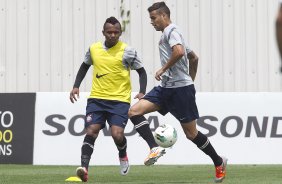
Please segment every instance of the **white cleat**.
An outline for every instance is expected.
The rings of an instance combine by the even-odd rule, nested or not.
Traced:
[[[156,161],[157,163],[158,158],[159,158],[165,154],[166,153],[164,148],[160,147],[155,147],[151,149],[149,154],[147,158],[145,159],[144,164],[147,166],[153,165]]]
[[[120,161],[120,174],[124,176],[127,175],[130,169],[129,160],[128,162],[128,157],[126,156],[124,157],[119,159]]]

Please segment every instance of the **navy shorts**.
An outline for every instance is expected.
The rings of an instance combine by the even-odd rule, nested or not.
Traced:
[[[128,120],[128,112],[130,105],[129,103],[122,102],[118,101],[108,100],[101,99],[89,98],[87,102],[86,112],[85,123],[85,127],[87,127],[91,124],[101,124],[103,129],[105,126],[106,120],[110,126],[115,125],[120,127],[125,128],[126,125]]]
[[[178,120],[182,123],[185,123],[190,122],[199,118],[199,115],[196,103],[195,95],[196,93],[194,86],[195,85],[189,85],[187,86],[175,88],[164,88],[160,86],[154,87],[150,92],[146,94],[143,98],[159,106],[160,108],[159,112],[163,115],[167,114],[169,112]]]

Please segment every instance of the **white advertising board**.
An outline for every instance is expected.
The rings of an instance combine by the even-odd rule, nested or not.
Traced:
[[[224,93],[215,92],[211,93],[197,93],[196,97],[199,111],[201,117],[198,121],[198,129],[209,137],[210,141],[219,154],[226,156],[231,164],[282,164],[282,150],[281,146],[282,140],[282,93]],[[69,100],[69,93],[50,93],[38,92],[36,100],[35,125],[34,146],[34,157],[33,164],[38,165],[80,165],[80,158],[81,146],[84,136],[82,133],[84,126],[84,122],[83,117],[85,113],[86,103],[88,93],[81,93],[78,101],[73,105]],[[210,158],[201,151],[190,141],[186,139],[179,123],[173,116],[169,114],[162,116],[156,112],[145,116],[151,120],[150,126],[154,130],[159,124],[168,123],[176,127],[178,134],[178,140],[172,148],[167,149],[167,154],[158,160],[158,164],[212,164]],[[91,161],[91,165],[119,165],[118,152],[111,137],[105,128],[100,134],[96,141],[94,150]],[[142,165],[145,158],[149,152],[149,148],[144,141],[138,134],[133,132],[133,124],[129,121],[125,130],[128,142],[128,156],[132,165]],[[132,103],[137,102],[134,99]]]

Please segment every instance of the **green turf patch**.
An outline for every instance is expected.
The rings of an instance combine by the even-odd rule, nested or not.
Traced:
[[[121,176],[119,173],[119,166],[91,166],[89,172],[89,183],[102,184],[156,184],[160,183],[169,184],[204,184],[213,183],[214,169],[212,165],[179,165],[175,166],[157,165],[148,167],[146,166],[131,166],[130,173],[126,176]],[[76,166],[43,166],[21,165],[4,165],[0,164],[0,184],[57,184],[80,183],[78,182],[66,182],[65,180],[71,176],[75,176]],[[227,172],[227,176],[223,183],[228,184],[250,184],[254,183],[259,184],[281,184],[282,180],[282,165],[228,165]]]

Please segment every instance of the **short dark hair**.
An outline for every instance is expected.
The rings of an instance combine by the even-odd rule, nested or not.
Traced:
[[[104,24],[103,29],[105,29],[105,27],[106,23],[110,23],[110,24],[114,25],[118,23],[120,26],[120,30],[121,28],[121,24],[120,23],[115,17],[111,16],[112,17],[107,18]]]
[[[155,10],[157,10],[163,12],[168,15],[169,18],[170,16],[170,11],[166,4],[164,3],[166,2],[157,2],[155,3],[151,6],[148,8],[149,13]]]

